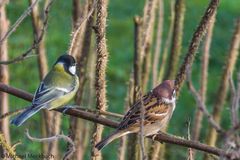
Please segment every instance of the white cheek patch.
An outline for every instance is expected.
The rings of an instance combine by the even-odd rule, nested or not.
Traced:
[[[164,98],[162,98],[163,102],[167,103],[168,104],[174,104],[176,100],[175,96],[174,98],[173,96],[172,99]]]
[[[69,72],[74,75],[76,74],[76,66],[74,65],[75,66],[70,66],[69,68]]]

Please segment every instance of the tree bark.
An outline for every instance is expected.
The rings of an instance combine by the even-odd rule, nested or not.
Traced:
[[[97,2],[97,6],[96,10],[97,14],[96,22],[96,26],[95,30],[96,34],[96,48],[97,54],[96,71],[96,75],[95,79],[96,79],[95,83],[96,95],[96,109],[99,110],[103,110],[103,111],[107,109],[106,87],[106,70],[108,58],[108,54],[106,42],[106,28],[107,10],[108,0],[98,0]],[[93,134],[92,148],[91,159],[94,160],[98,160],[102,159],[101,152],[99,152],[95,149],[95,145],[102,139],[103,126],[98,124],[95,124]]]
[[[0,39],[2,39],[2,38],[8,30],[9,22],[6,16],[6,12],[5,8],[7,3],[6,1],[0,4]],[[1,121],[0,122],[0,131],[3,135],[5,138],[8,144],[10,144],[10,140],[9,123],[9,119],[7,118]],[[8,94],[4,93],[5,92],[0,92],[0,114],[2,114],[7,113],[9,109],[8,98]],[[7,84],[9,83],[9,77],[8,66],[4,65],[0,65],[0,82]],[[6,61],[8,58],[8,44],[7,39],[0,44],[0,61]],[[0,154],[1,156],[4,152],[3,148],[0,145]]]

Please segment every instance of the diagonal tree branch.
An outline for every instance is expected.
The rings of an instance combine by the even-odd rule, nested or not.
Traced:
[[[184,59],[184,61],[179,70],[177,75],[175,83],[177,96],[178,95],[183,84],[186,78],[186,73],[188,65],[191,66],[192,66],[196,52],[199,46],[203,36],[204,36],[211,20],[215,13],[217,9],[219,2],[219,0],[211,0],[208,7],[205,12],[195,32],[194,33],[189,46],[188,51]]]
[[[231,157],[231,153],[227,153],[225,150],[214,147],[212,147],[202,143],[177,137],[172,135],[161,133],[154,138],[154,140],[167,143],[174,144],[185,147],[189,148],[193,148],[198,150],[201,151],[213,154],[219,156]],[[118,122],[102,117],[95,113],[91,113],[89,112],[76,109],[69,109],[64,113],[71,116],[73,116],[87,120],[110,127],[115,128],[119,127],[118,126]],[[17,89],[13,87],[3,84],[0,83],[0,91],[6,92],[17,97],[24,99],[28,101],[32,101],[33,95],[29,93],[22,90]],[[54,111],[62,112],[66,109],[64,108],[59,108],[61,109],[57,109]],[[238,127],[236,126],[238,130],[239,129],[239,125]],[[150,135],[148,138],[152,138]]]

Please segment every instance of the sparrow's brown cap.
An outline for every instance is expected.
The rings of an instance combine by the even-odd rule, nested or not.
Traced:
[[[153,89],[153,94],[157,96],[157,97],[161,97],[170,99],[172,98],[174,89],[175,89],[174,84],[174,80],[166,80],[164,81],[159,85]]]

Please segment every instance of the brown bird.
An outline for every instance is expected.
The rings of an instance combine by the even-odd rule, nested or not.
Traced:
[[[130,133],[135,133],[140,131],[141,115],[141,108],[143,103],[145,109],[144,114],[143,125],[144,123],[143,130],[143,135],[146,136],[157,134],[167,123],[170,119],[175,108],[176,96],[174,84],[174,80],[166,80],[155,88],[138,100],[132,105],[115,131],[107,137],[98,143],[95,147],[100,150],[115,139]]]

